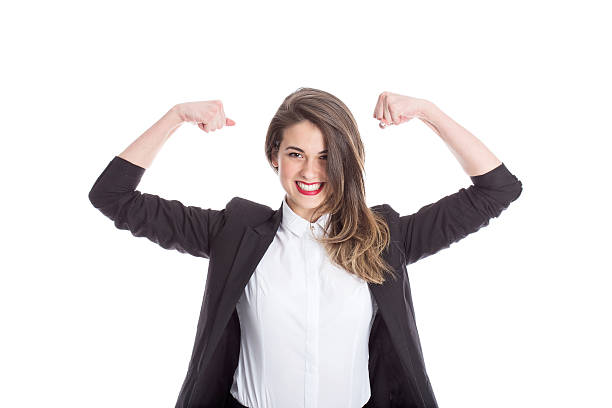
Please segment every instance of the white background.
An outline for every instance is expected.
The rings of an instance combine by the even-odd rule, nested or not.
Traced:
[[[2,40],[2,246],[0,292],[0,407],[172,407],[188,368],[209,261],[168,250],[117,228],[88,201],[89,189],[108,163],[177,102],[222,99],[227,116],[238,123],[209,134],[187,123],[176,131],[147,171],[137,189],[191,205],[219,209],[236,195],[279,209],[285,192],[264,158],[264,139],[269,121],[285,96],[302,86],[324,89],[345,101],[357,119],[366,149],[367,204],[390,203],[402,216],[472,183],[440,138],[418,119],[382,130],[371,116],[380,91],[388,91],[430,100],[484,142],[523,183],[523,195],[488,226],[447,249],[408,267],[416,313],[428,373],[440,407],[612,407],[610,333],[610,151],[610,17],[597,2],[516,1],[512,2],[333,2],[37,2],[3,5],[0,20]]]

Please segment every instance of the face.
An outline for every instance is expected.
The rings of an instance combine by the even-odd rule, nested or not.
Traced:
[[[292,210],[303,218],[308,220],[314,209],[322,203],[325,197],[327,187],[327,152],[322,133],[312,122],[306,120],[285,129],[283,135],[283,139],[280,145],[278,155],[273,161],[273,165],[278,167],[280,181],[286,193],[286,200]],[[307,185],[318,187],[315,191],[309,191],[304,188],[313,189]]]

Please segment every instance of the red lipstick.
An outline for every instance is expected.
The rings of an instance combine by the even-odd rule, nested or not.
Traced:
[[[320,183],[321,184],[320,188],[317,190],[312,191],[308,191],[301,189],[297,181],[296,180],[295,184],[299,192],[305,195],[316,195],[320,192],[321,192],[325,184],[324,182]],[[319,184],[319,183],[303,183],[308,185]]]

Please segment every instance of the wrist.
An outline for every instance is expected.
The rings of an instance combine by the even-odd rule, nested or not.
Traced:
[[[177,104],[164,115],[160,121],[162,124],[163,128],[167,129],[166,138],[168,138],[181,126],[184,121],[182,118],[180,111],[177,107]]]
[[[440,115],[441,111],[434,103],[427,100],[422,100],[422,103],[418,117],[424,123],[429,127],[442,138],[442,135],[438,125],[440,119]]]
[[[184,121],[180,108],[181,107],[177,104],[172,107],[166,114],[171,123],[175,124],[177,126],[181,125]]]
[[[433,102],[423,99],[421,99],[420,106],[417,116],[420,119],[426,121],[430,121],[434,118],[437,107]]]

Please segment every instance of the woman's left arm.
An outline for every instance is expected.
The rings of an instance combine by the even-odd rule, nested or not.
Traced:
[[[437,107],[434,103],[424,100],[421,120],[436,132],[441,139],[443,140],[469,176],[481,175],[499,166],[502,162],[475,136]]]
[[[497,167],[502,163],[479,139],[441,110],[433,103],[424,99],[401,95],[388,92],[382,92],[379,97],[374,116],[386,125],[394,124],[398,125],[416,117],[420,119],[436,133],[446,144],[466,172],[470,177],[484,174]]]
[[[399,217],[399,222],[407,264],[413,263],[451,245],[488,224],[490,219],[498,216],[522,193],[522,183],[506,167],[482,142],[429,101],[386,92],[380,95],[373,116],[381,121],[380,127],[384,128],[386,124],[401,124],[415,117],[419,118],[437,133],[445,142],[470,177],[473,184],[435,202],[422,207],[416,213]]]

